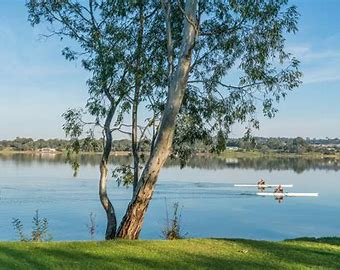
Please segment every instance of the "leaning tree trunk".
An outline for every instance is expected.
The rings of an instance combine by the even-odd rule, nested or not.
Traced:
[[[141,176],[135,193],[128,207],[117,232],[118,237],[126,239],[138,239],[146,212],[152,196],[159,173],[170,152],[173,140],[176,118],[181,106],[187,83],[190,67],[192,50],[194,46],[196,35],[196,11],[197,5],[196,0],[187,0],[186,2],[183,35],[181,47],[179,63],[177,68],[170,81],[167,102],[163,115],[155,145]]]
[[[107,226],[105,236],[106,240],[114,239],[116,234],[117,224],[115,212],[114,208],[108,196],[107,191],[108,161],[111,150],[112,144],[112,134],[110,129],[110,125],[113,117],[114,111],[113,105],[110,110],[106,119],[104,127],[105,137],[105,142],[104,149],[102,157],[100,164],[100,172],[99,191],[99,195],[101,203],[106,213],[107,217]]]

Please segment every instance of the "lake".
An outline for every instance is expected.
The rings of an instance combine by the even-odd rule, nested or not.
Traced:
[[[146,217],[141,235],[142,239],[156,239],[161,237],[166,218],[166,210],[171,214],[173,202],[178,202],[182,209],[182,228],[187,237],[217,237],[277,240],[307,236],[315,237],[340,235],[340,163],[334,160],[306,160],[299,158],[228,159],[196,157],[189,162],[187,167],[181,169],[176,161],[170,160],[162,170],[159,179],[153,199]],[[106,224],[105,215],[98,198],[98,167],[99,155],[82,155],[79,175],[74,178],[72,170],[60,155],[0,154],[0,240],[16,240],[17,237],[11,223],[13,218],[20,218],[24,224],[26,233],[30,231],[32,217],[37,209],[42,217],[46,217],[49,222],[49,228],[54,240],[90,240],[87,226],[90,213],[95,213],[97,226],[96,239],[103,239]],[[271,197],[266,198],[255,195],[257,189],[247,188],[235,188],[233,184],[254,183],[262,177],[269,183],[279,183],[294,184],[290,192],[320,192],[320,197],[302,198],[286,198],[281,204]],[[131,188],[119,187],[114,179],[110,179],[109,186],[110,197],[120,220],[131,197]],[[112,168],[122,163],[126,164],[130,162],[129,157],[112,157]]]

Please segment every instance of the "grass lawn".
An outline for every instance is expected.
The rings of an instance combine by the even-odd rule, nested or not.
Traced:
[[[39,243],[0,242],[0,269],[136,269],[340,269],[340,238],[306,239],[308,238],[291,241],[275,242],[246,240],[212,239],[191,239],[171,241],[151,240],[128,241],[90,242],[61,242]]]

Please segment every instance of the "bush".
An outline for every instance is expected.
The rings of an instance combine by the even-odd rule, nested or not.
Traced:
[[[180,203],[176,202],[173,205],[173,216],[170,220],[169,218],[167,208],[166,209],[166,225],[163,231],[162,232],[164,239],[169,240],[182,239],[185,237],[182,235],[181,228],[181,209],[179,209],[179,204]]]
[[[96,223],[96,216],[92,211],[89,216],[89,224],[88,222],[87,227],[91,240],[95,240],[94,239],[96,235],[97,226]]]
[[[24,226],[21,220],[16,218],[12,219],[12,224],[18,236],[20,241],[28,242],[29,241],[38,242],[47,241],[51,241],[52,237],[48,230],[48,225],[49,227],[48,220],[45,218],[41,218],[39,215],[39,210],[36,210],[35,214],[32,219],[32,224],[31,237],[27,237],[24,232]]]

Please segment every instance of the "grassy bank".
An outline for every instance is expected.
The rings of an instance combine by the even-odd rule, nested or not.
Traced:
[[[0,242],[0,269],[340,269],[340,238],[326,238],[324,239],[303,239],[291,241],[275,242],[246,240],[202,239],[192,239],[172,241],[123,241],[101,242],[64,242],[36,243]]]

